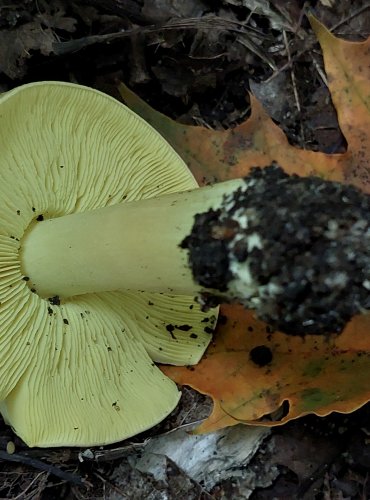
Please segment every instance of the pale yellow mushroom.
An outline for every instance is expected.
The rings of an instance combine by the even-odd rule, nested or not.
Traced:
[[[97,91],[73,84],[46,82],[24,86],[0,96],[0,412],[15,431],[29,446],[100,445],[118,441],[150,428],[171,412],[180,398],[175,384],[161,373],[154,362],[182,365],[197,364],[208,345],[218,310],[203,312],[194,297],[206,291],[216,300],[238,301],[255,310],[260,317],[289,333],[339,332],[351,317],[369,306],[369,230],[370,197],[350,187],[313,177],[288,176],[277,165],[253,170],[249,177],[199,189],[186,165],[159,134],[122,104]]]
[[[151,219],[144,220],[138,208],[131,220],[122,219],[118,226],[99,219],[100,210],[114,214],[130,202],[196,188],[196,182],[185,164],[160,135],[126,107],[103,93],[77,85],[55,82],[40,82],[18,88],[0,96],[0,410],[5,420],[29,446],[80,446],[101,445],[118,441],[150,428],[169,414],[177,404],[180,395],[175,384],[161,373],[154,362],[184,365],[197,363],[207,347],[216,319],[217,309],[204,313],[194,299],[198,287],[180,273],[167,277],[167,269],[180,272],[162,253],[165,244],[144,249],[158,259],[158,267],[142,268],[134,261],[149,242],[136,240],[135,226],[150,229],[154,213],[150,203]],[[74,240],[62,243],[53,233],[52,226],[63,221],[84,247],[82,253]],[[163,225],[169,220],[169,212],[157,212]],[[91,211],[97,211],[94,224],[88,225]],[[82,226],[76,227],[75,222],[83,212]],[[117,246],[128,242],[126,250]],[[108,231],[112,237],[104,241]]]

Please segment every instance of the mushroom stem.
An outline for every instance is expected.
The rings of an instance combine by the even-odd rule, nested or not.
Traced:
[[[23,269],[40,295],[46,296],[57,295],[65,297],[91,292],[114,290],[141,290],[193,295],[201,292],[206,305],[213,306],[222,301],[240,302],[247,307],[256,309],[258,315],[271,325],[290,333],[319,333],[340,331],[352,316],[370,307],[370,196],[353,187],[315,177],[289,176],[275,165],[261,169],[255,168],[248,177],[186,192],[101,209],[42,222],[32,227],[22,243]]]
[[[42,297],[60,296],[65,298],[86,293],[119,290],[141,290],[190,295],[198,294],[202,287],[194,281],[188,262],[187,251],[179,246],[181,242],[191,230],[195,214],[220,205],[224,195],[232,192],[243,184],[244,180],[234,180],[215,185],[160,197],[125,203],[85,212],[68,215],[33,223],[22,240],[21,247],[22,272],[29,278],[28,284]]]

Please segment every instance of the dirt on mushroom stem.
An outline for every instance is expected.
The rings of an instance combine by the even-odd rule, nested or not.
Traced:
[[[249,308],[256,309],[258,316],[275,328],[290,334],[329,333],[339,333],[353,316],[370,308],[370,197],[353,187],[323,180],[318,177],[307,177],[289,176],[279,167],[273,165],[265,169],[255,168],[245,180],[245,186],[225,198],[220,208],[197,215],[191,235],[184,240],[183,247],[189,249],[189,260],[196,280],[203,286],[219,290],[219,297],[207,293],[203,295],[205,305],[213,306],[225,299],[239,301]]]
[[[22,263],[30,284],[43,296],[67,296],[110,290],[145,290],[178,294],[201,294],[207,307],[222,302],[240,302],[249,308],[255,309],[261,318],[282,331],[295,334],[339,332],[352,316],[370,307],[369,291],[370,287],[370,196],[352,187],[312,177],[287,176],[279,166],[273,165],[264,169],[255,168],[248,177],[189,191],[48,220],[34,226],[22,243]]]

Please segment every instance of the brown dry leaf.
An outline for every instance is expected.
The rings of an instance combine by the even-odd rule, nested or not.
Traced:
[[[53,44],[57,39],[54,30],[56,29],[71,32],[75,31],[75,25],[77,21],[75,19],[64,16],[65,11],[61,8],[55,12],[39,14],[35,17],[34,21],[23,24],[13,29],[0,31],[0,73],[2,72],[12,79],[21,78],[26,72],[25,60],[31,57],[31,51],[40,51],[41,54],[47,56],[53,52]]]
[[[369,377],[370,373],[370,315],[359,316],[353,319],[340,336],[327,338],[314,335],[304,337],[288,336],[279,332],[271,332],[265,323],[255,318],[254,313],[235,306],[223,306],[221,312],[227,319],[226,324],[217,326],[213,343],[200,363],[195,368],[173,367],[164,367],[163,371],[178,383],[188,385],[201,392],[211,396],[215,403],[211,416],[198,428],[199,432],[213,430],[241,422],[266,426],[279,425],[299,416],[310,413],[325,415],[333,411],[347,412],[356,409],[370,399]],[[261,417],[272,413],[282,407],[285,401],[287,414],[280,419],[260,421]]]
[[[272,28],[280,31],[285,30],[289,30],[293,31],[294,27],[296,28],[295,24],[289,11],[298,10],[294,2],[285,2],[287,1],[280,2],[276,5],[276,0],[271,1],[269,0],[223,0],[223,3],[233,5],[239,7],[245,7],[255,14],[266,17],[268,20]]]
[[[254,313],[235,306],[222,306],[222,312],[227,318],[226,324],[219,324],[214,339],[203,360],[195,368],[164,367],[163,371],[178,383],[188,385],[213,398],[214,406],[211,416],[199,427],[198,431],[209,431],[240,422],[267,426],[278,425],[308,413],[325,415],[333,411],[348,412],[358,408],[370,399],[370,314],[357,316],[347,326],[341,335],[327,338],[313,335],[304,338],[288,336],[278,332],[270,333],[267,325],[255,318]],[[255,98],[251,97],[252,116],[244,123],[231,130],[214,131],[200,127],[183,126],[152,110],[122,85],[120,90],[126,102],[160,131],[186,161],[201,184],[247,175],[252,166],[265,166],[276,160],[287,172],[302,175],[317,174],[329,179],[352,183],[370,193],[369,159],[370,109],[370,39],[361,43],[344,41],[336,38],[315,19],[310,19],[321,45],[331,94],[338,113],[339,124],[348,144],[347,150],[344,154],[331,155],[298,149],[290,145],[285,135],[272,121]],[[261,417],[275,413],[284,402],[288,403],[288,410],[283,416],[266,419]]]

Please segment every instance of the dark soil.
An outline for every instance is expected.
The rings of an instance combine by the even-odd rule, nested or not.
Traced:
[[[366,263],[369,257],[370,238],[366,237],[370,227],[370,197],[352,186],[335,183],[316,177],[289,176],[276,164],[264,168],[254,167],[245,179],[245,185],[226,197],[218,209],[196,214],[191,234],[184,239],[181,246],[188,249],[190,266],[195,280],[204,287],[216,290],[220,303],[225,302],[224,293],[228,300],[237,302],[255,310],[257,316],[273,328],[285,333],[295,335],[340,333],[353,316],[370,307],[369,291],[363,287],[364,276],[367,280]],[[233,274],[231,268],[233,262],[248,268],[250,276],[258,288],[251,297],[232,291]],[[248,251],[248,238],[255,235],[259,238],[260,246]],[[241,219],[248,216],[248,226],[242,226]],[[354,249],[359,257],[354,261],[351,256]],[[327,229],[331,223],[336,227],[329,234]],[[217,300],[212,293],[210,297],[212,306]],[[202,300],[207,306],[207,296]]]
[[[355,40],[363,40],[369,35],[370,5],[364,0],[321,1],[281,0],[250,1],[236,0],[49,0],[0,1],[0,93],[27,82],[46,80],[64,80],[92,86],[118,97],[116,82],[122,80],[155,108],[182,122],[220,128],[228,128],[246,119],[249,113],[248,90],[252,91],[287,135],[291,143],[307,149],[332,153],[343,152],[346,147],[327,88],[321,53],[303,11],[310,8],[336,35]],[[156,435],[185,422],[203,418],[209,409],[209,401],[188,389],[177,411],[159,426],[133,440],[99,450],[100,460],[93,457],[81,460],[80,449],[28,449],[0,421],[0,498],[76,499],[127,498],[187,498],[244,499],[242,479],[228,480],[207,491],[190,479],[172,463],[166,468],[173,487],[165,491],[158,482],[129,468],[128,456],[139,451],[145,438]],[[350,415],[332,415],[325,418],[306,417],[274,430],[259,449],[250,466],[261,477],[274,470],[274,478],[268,487],[255,485],[252,500],[279,499],[370,499],[368,476],[370,465],[369,428],[370,406],[366,406]],[[127,487],[123,490],[115,483],[114,474],[118,467],[127,464]],[[14,442],[16,454],[6,453],[9,441]]]

